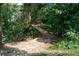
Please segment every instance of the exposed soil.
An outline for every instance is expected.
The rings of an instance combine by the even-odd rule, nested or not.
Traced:
[[[31,38],[33,40],[30,40],[30,38],[27,38],[29,40],[18,42],[6,43],[4,48],[0,50],[0,55],[12,56],[23,55],[21,56],[30,55],[34,53],[38,53],[46,51],[47,49],[51,47],[50,41],[49,38],[46,42],[46,38],[44,41],[42,38],[34,38],[36,39]],[[40,41],[39,42],[39,40],[40,40]]]

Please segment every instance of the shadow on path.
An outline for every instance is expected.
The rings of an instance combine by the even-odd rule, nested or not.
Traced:
[[[0,56],[45,56],[45,54],[37,53],[27,53],[27,51],[16,49],[18,48],[14,48],[5,46],[6,47],[1,48],[0,51]]]
[[[20,49],[10,47],[4,46],[4,47],[0,49],[0,56],[27,56],[28,55],[27,51],[19,50]]]

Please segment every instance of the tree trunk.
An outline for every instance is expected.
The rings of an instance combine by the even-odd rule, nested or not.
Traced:
[[[28,23],[31,23],[31,12],[29,10],[29,14],[28,18],[29,16]]]
[[[0,48],[4,47],[3,46],[2,39],[2,20],[1,13],[1,9],[0,11]],[[0,9],[2,6],[2,4],[0,4]]]

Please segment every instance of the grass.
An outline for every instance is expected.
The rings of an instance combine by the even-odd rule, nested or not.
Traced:
[[[46,51],[39,53],[38,53],[35,55],[42,56],[79,56],[79,45],[74,43],[68,43],[64,41],[60,42],[52,45],[53,46]],[[66,45],[67,43],[67,47]]]
[[[79,56],[79,49],[64,49],[66,50],[62,49],[64,50],[59,49],[55,50],[57,49],[53,50],[49,50],[44,52],[33,54],[35,56]]]

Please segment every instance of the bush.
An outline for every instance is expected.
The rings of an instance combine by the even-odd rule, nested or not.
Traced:
[[[75,48],[79,48],[79,36],[77,35],[75,35],[77,34],[72,31],[69,31],[65,33],[63,37],[62,39],[61,37],[61,41],[57,43],[56,42],[54,47],[57,48],[58,48],[63,49],[61,48],[68,49]]]

